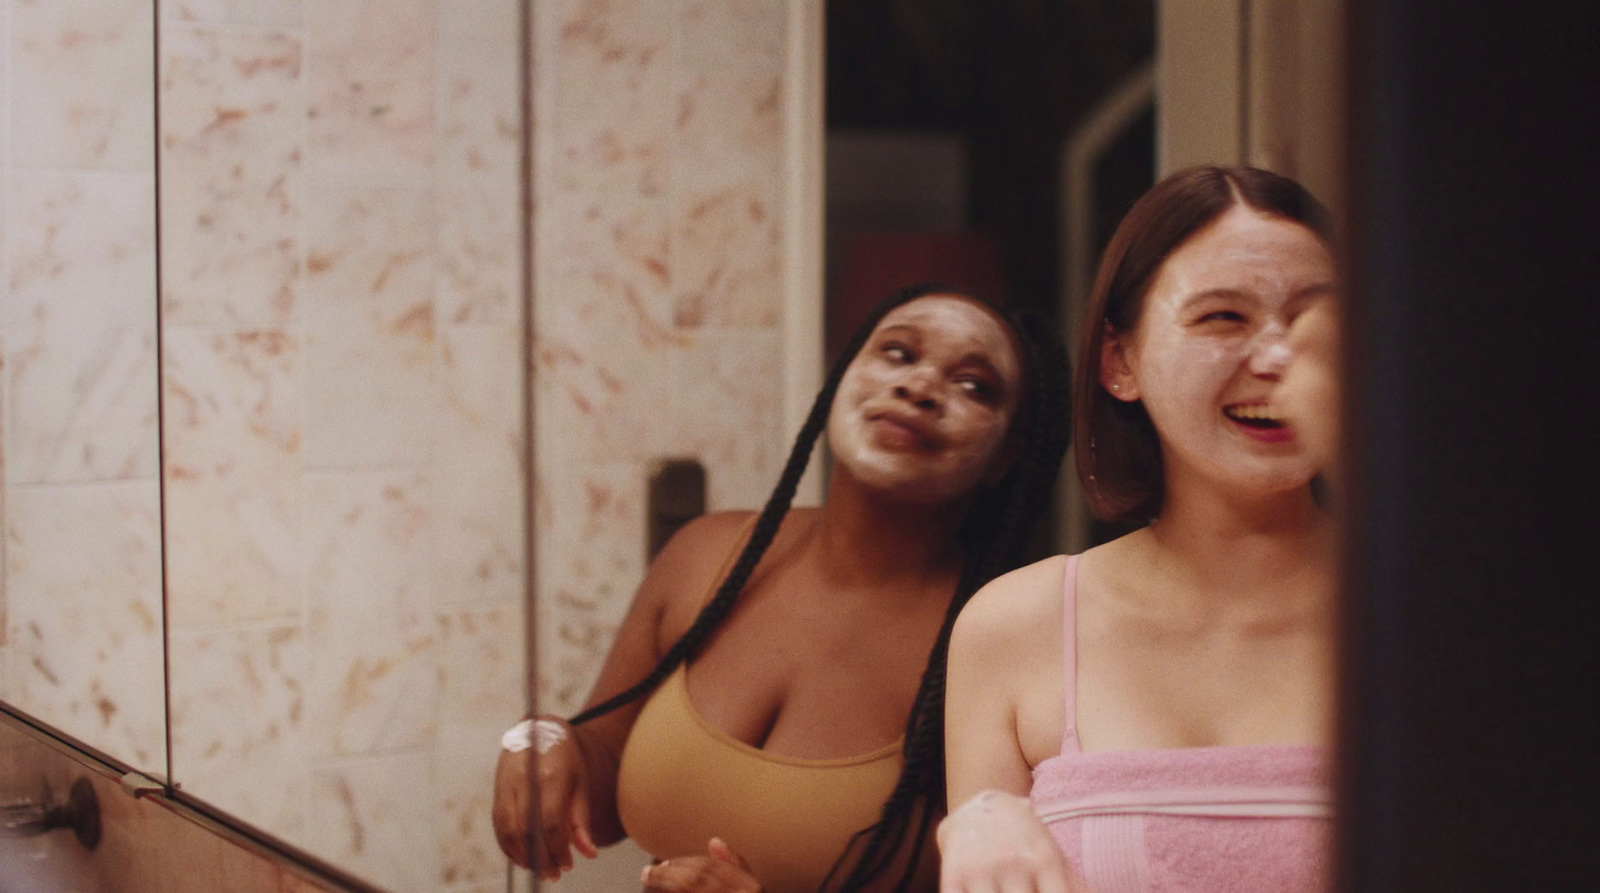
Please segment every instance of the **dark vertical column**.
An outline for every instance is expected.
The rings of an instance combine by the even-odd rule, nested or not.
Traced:
[[[1350,591],[1340,857],[1343,890],[1362,891],[1600,890],[1597,711],[1600,700],[1600,626],[1592,620],[1600,594],[1600,532],[1595,469],[1600,466],[1600,269],[1597,9],[1595,2],[1463,3],[1458,0],[1363,0],[1351,10],[1352,113],[1350,251]]]

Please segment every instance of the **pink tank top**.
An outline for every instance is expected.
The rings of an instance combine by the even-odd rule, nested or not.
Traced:
[[[1331,808],[1326,749],[1318,746],[1253,746],[1082,752],[1076,729],[1076,578],[1078,555],[1066,561],[1064,601],[1066,727],[1060,754],[1034,767],[1031,799],[1035,811],[1049,828],[1071,868],[1094,893],[1278,893],[1326,889]]]

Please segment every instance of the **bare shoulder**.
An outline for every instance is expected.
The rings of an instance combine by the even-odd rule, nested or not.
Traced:
[[[651,563],[640,594],[671,608],[686,600],[698,605],[708,586],[714,583],[713,577],[745,539],[756,513],[748,511],[726,511],[702,515],[687,523],[670,538]]]
[[[664,641],[671,641],[687,629],[711,596],[725,571],[748,541],[758,513],[746,510],[716,512],[700,516],[676,532],[652,562],[639,594],[640,602],[647,602],[660,614],[659,628]],[[814,509],[793,509],[785,517],[774,544],[764,559],[764,565],[788,538],[814,521]]]
[[[1057,635],[1061,626],[1062,591],[1067,555],[1057,555],[1014,570],[995,579],[980,589],[963,609],[952,633],[953,641],[960,640],[972,646],[983,648],[1014,645],[1031,638]]]
[[[1060,741],[1062,690],[1063,585],[1067,556],[1054,556],[998,577],[977,592],[955,622],[949,649],[947,735],[953,756],[951,765],[964,764],[963,784],[973,781],[972,767],[987,765],[991,773],[978,772],[984,780],[978,787],[998,785],[1009,790],[1026,791],[1029,767],[1050,754]],[[1035,730],[1051,728],[1056,728],[1054,739]]]
[[[749,529],[756,512],[740,510],[709,513],[694,518],[677,531],[662,548],[654,563],[683,563],[696,564],[708,559],[718,561],[735,547]]]

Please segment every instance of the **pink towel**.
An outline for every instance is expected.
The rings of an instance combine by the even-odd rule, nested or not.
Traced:
[[[1314,746],[1227,747],[1082,753],[1076,734],[1076,561],[1073,555],[1066,568],[1066,732],[1061,753],[1035,767],[1031,797],[1035,811],[1049,827],[1070,866],[1091,893],[1275,893],[1321,890],[1327,888],[1331,798],[1328,786],[1326,749]]]
[[[1062,754],[1036,766],[1031,796],[1035,811],[1046,822],[1067,860],[1092,893],[1246,893],[1320,890],[1327,886],[1330,803],[1322,747],[1211,748]]]

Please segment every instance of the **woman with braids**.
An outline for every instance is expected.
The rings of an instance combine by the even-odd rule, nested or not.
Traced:
[[[592,858],[597,848],[629,834],[658,860],[643,872],[648,891],[701,891],[934,890],[936,856],[927,833],[943,810],[943,677],[945,646],[954,615],[981,583],[1022,563],[1025,538],[1049,498],[1065,446],[1068,395],[1064,357],[1039,325],[942,287],[921,286],[887,300],[862,325],[827,378],[771,498],[761,513],[712,513],[685,526],[654,560],[621,627],[585,711],[568,723],[541,717],[539,747],[502,754],[496,785],[495,823],[501,846],[513,860],[553,879],[573,865],[572,849]],[[833,462],[823,507],[789,510],[816,439],[825,431]],[[524,803],[536,751],[540,803]],[[527,851],[530,819],[543,832]]]
[[[1326,884],[1335,613],[1332,521],[1313,498],[1311,483],[1320,463],[1285,420],[1281,389],[1295,319],[1335,299],[1337,284],[1324,211],[1296,182],[1251,168],[1196,168],[1171,175],[1135,204],[1113,236],[1099,271],[1074,388],[1076,463],[1094,513],[1107,520],[1148,522],[1143,528],[1078,555],[1052,557],[997,578],[975,596],[955,626],[949,650],[948,791],[953,810],[939,830],[944,892],[1309,891]]]

